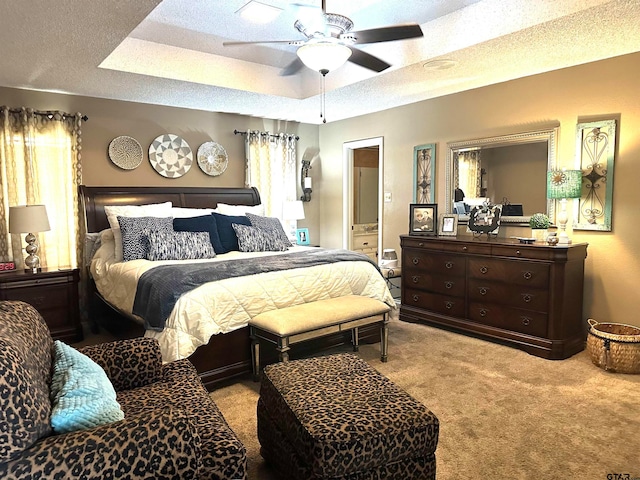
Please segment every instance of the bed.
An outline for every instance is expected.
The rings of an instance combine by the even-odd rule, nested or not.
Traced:
[[[252,263],[250,258],[260,256],[260,264],[307,262],[315,256],[312,264],[301,263],[295,268],[269,270],[241,277],[232,276],[209,282],[178,295],[170,310],[158,313],[164,323],[150,325],[149,320],[135,313],[152,314],[140,307],[139,294],[145,288],[137,286],[140,279],[150,275],[174,277],[173,265],[184,261],[152,262],[145,260],[115,262],[109,241],[113,241],[105,206],[142,205],[170,202],[174,208],[199,209],[214,209],[220,204],[251,206],[260,205],[260,197],[256,188],[140,187],[96,187],[80,186],[80,194],[84,208],[87,233],[101,232],[101,245],[91,262],[91,289],[97,300],[96,313],[105,304],[111,313],[104,315],[94,314],[101,319],[101,325],[109,330],[114,325],[128,325],[133,332],[158,339],[165,361],[188,357],[195,365],[208,388],[221,381],[251,371],[249,334],[247,323],[251,317],[267,310],[281,308],[299,303],[307,303],[328,296],[340,296],[354,293],[379,299],[395,308],[395,304],[384,280],[373,265],[363,258],[339,258],[340,251],[324,252],[316,248],[295,246],[284,252],[243,253],[235,251],[218,255],[214,258],[188,262],[192,271],[235,270],[246,272],[240,265]],[[332,347],[349,341],[350,336],[341,334],[323,339],[308,347],[315,349]],[[377,328],[361,332],[363,341],[378,341]],[[328,264],[318,259],[321,255],[337,257]],[[143,306],[156,305],[151,301],[145,301]]]

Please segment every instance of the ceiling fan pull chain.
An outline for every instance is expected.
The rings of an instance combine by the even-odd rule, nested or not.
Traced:
[[[322,70],[320,73],[322,74],[321,79],[321,111],[320,116],[322,119],[323,123],[326,123],[326,106],[325,89],[325,85],[326,73],[322,73]]]

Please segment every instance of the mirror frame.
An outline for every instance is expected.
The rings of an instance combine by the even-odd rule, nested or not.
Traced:
[[[447,142],[448,152],[445,169],[445,191],[446,213],[453,213],[454,185],[454,180],[457,170],[456,160],[459,151],[517,145],[544,141],[548,142],[547,171],[554,169],[556,165],[557,149],[558,127],[550,129],[520,133],[455,142]],[[530,216],[501,216],[501,223],[528,225]],[[555,201],[547,198],[547,213],[553,225],[555,222]],[[469,219],[469,215],[459,215],[459,221],[463,222]],[[546,182],[544,188],[546,193]]]

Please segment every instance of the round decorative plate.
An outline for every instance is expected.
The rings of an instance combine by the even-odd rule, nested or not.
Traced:
[[[226,150],[216,142],[211,141],[203,143],[198,149],[197,154],[197,162],[202,171],[208,175],[213,176],[221,175],[226,170],[228,163],[228,156]]]
[[[168,178],[178,178],[185,174],[192,166],[193,158],[193,153],[187,142],[182,138],[173,134],[165,134],[158,137],[154,140],[149,148],[149,159],[154,169],[161,175]]]
[[[143,152],[140,143],[135,139],[129,136],[118,136],[111,141],[108,148],[109,159],[117,166],[126,170],[131,170],[136,168],[141,164],[143,157]]]

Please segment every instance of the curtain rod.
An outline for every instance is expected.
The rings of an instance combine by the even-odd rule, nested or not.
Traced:
[[[245,135],[248,133],[245,131],[241,131],[234,129],[234,134],[236,135],[238,134]],[[279,136],[280,135],[269,134],[270,137],[275,138]],[[295,138],[296,142],[297,141],[299,140],[299,136],[296,135]],[[262,135],[266,135],[266,133],[262,133]],[[289,135],[288,133],[287,135]]]
[[[29,112],[35,115],[47,116],[51,116],[56,114],[60,114],[63,118],[68,117],[76,117],[76,114],[68,114],[63,112],[57,111],[40,111],[32,110]],[[7,110],[11,113],[21,113],[24,109],[16,108],[8,108]],[[86,115],[81,115],[81,119],[84,121],[88,121],[89,117]]]

